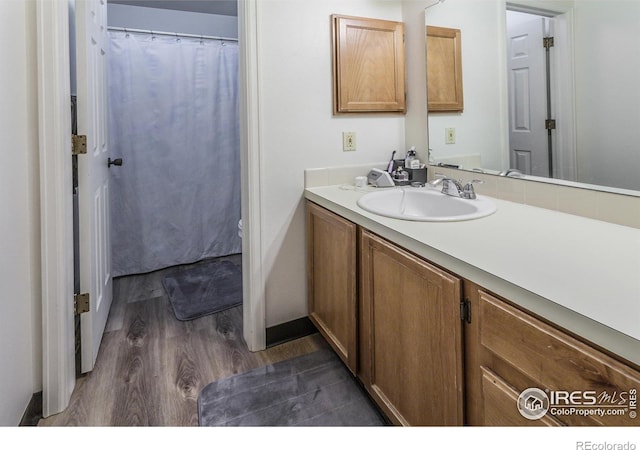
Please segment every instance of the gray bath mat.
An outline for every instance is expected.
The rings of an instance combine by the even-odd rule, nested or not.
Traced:
[[[333,351],[323,350],[260,368],[212,383],[204,387],[198,398],[199,426],[380,426],[386,424],[377,410]]]
[[[242,303],[242,275],[240,267],[227,260],[212,260],[176,272],[166,276],[162,279],[162,283],[167,293],[177,319],[182,321],[191,320],[228,309]]]

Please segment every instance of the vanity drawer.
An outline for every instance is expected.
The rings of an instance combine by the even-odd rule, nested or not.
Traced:
[[[504,380],[489,369],[481,366],[482,378],[482,385],[484,425],[491,426],[562,426],[563,424],[550,415],[546,415],[539,420],[528,420],[519,413],[516,406],[520,392]]]
[[[480,344],[487,350],[534,382],[533,387],[551,391],[556,395],[560,390],[575,394],[572,401],[559,398],[555,405],[584,407],[605,405],[613,409],[626,409],[626,413],[619,415],[581,415],[574,413],[561,416],[562,422],[569,424],[640,425],[640,419],[629,413],[633,407],[631,401],[640,389],[640,373],[617,360],[487,293],[480,290],[479,300]],[[590,391],[585,397],[584,391]]]

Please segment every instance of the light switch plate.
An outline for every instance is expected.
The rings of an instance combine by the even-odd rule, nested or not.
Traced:
[[[445,143],[448,144],[455,144],[455,128],[445,128]]]
[[[354,132],[343,132],[343,151],[355,151],[356,149],[356,133]]]

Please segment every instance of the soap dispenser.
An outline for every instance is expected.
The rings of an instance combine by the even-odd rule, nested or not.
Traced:
[[[405,157],[405,161],[404,164],[405,168],[412,168],[411,165],[411,161],[413,161],[416,157],[416,153],[415,148],[413,145],[407,152]]]

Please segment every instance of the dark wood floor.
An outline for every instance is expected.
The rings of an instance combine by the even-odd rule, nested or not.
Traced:
[[[185,322],[177,321],[160,281],[168,269],[146,274],[114,279],[114,300],[94,371],[78,379],[68,407],[63,413],[40,420],[39,426],[198,426],[197,399],[200,390],[213,381],[310,352],[326,346],[320,335],[316,334],[255,353],[249,352],[242,337],[242,307],[236,307],[220,313]],[[229,258],[239,264],[239,255]]]

